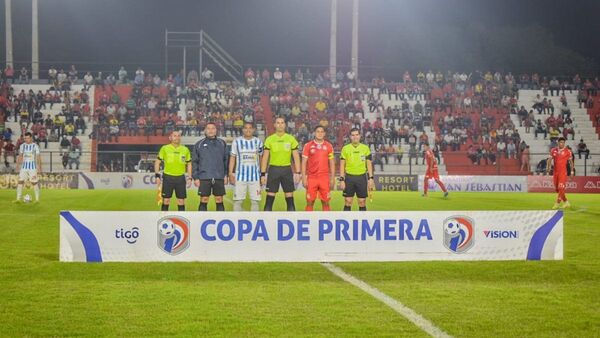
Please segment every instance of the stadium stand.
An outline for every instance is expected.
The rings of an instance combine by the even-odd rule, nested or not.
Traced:
[[[56,85],[22,84],[9,85],[5,83],[2,90],[2,105],[6,114],[2,132],[12,131],[12,141],[17,150],[22,141],[22,135],[28,131],[34,133],[34,139],[40,146],[42,150],[42,165],[44,170],[61,171],[89,170],[92,150],[90,138],[90,111],[94,104],[93,98],[88,95],[83,85],[63,85],[60,91]],[[10,155],[3,151],[3,160],[2,171],[14,171],[14,158],[9,156],[8,161],[4,155]],[[3,142],[7,141],[6,133]]]
[[[47,133],[48,149],[55,156],[64,156],[68,165],[69,147],[59,137],[72,127],[60,125],[73,117],[73,123],[79,115],[86,128],[78,132],[81,152],[79,156],[80,168],[96,170],[123,170],[99,159],[97,150],[100,145],[121,144],[141,145],[165,143],[170,130],[182,130],[184,144],[192,144],[201,136],[204,125],[210,120],[218,125],[221,137],[230,140],[239,134],[244,121],[256,122],[260,138],[271,132],[275,116],[285,116],[290,131],[303,143],[307,142],[313,128],[320,124],[328,127],[330,140],[337,150],[341,149],[351,128],[358,127],[363,132],[364,142],[373,149],[375,170],[393,174],[422,174],[425,170],[421,150],[423,142],[429,142],[439,161],[441,174],[504,175],[520,175],[529,173],[546,154],[557,134],[569,136],[569,144],[576,152],[582,138],[591,153],[599,153],[600,107],[596,91],[599,81],[582,81],[577,75],[570,81],[561,81],[532,74],[514,75],[486,72],[464,73],[418,72],[414,78],[406,71],[401,82],[390,82],[378,77],[369,82],[358,83],[351,74],[337,73],[337,82],[331,82],[328,70],[321,73],[298,70],[294,73],[284,69],[256,71],[248,69],[245,74],[246,83],[217,82],[210,76],[201,84],[194,70],[188,75],[186,87],[180,75],[162,79],[138,68],[130,81],[124,68],[118,71],[118,79],[111,75],[103,79],[86,73],[80,81],[83,85],[68,86],[69,82],[77,83],[77,69],[56,72],[48,85],[21,84],[3,87],[2,105],[7,121],[3,129],[11,129],[15,137],[23,132],[21,122],[27,122],[26,128],[42,138]],[[529,168],[522,168],[523,150],[532,154]],[[44,129],[32,122],[38,121],[41,112]],[[558,91],[565,91],[563,96],[566,106],[562,106]],[[577,172],[583,170],[584,162],[576,163]],[[568,111],[571,121],[556,117],[566,117]],[[538,118],[542,127],[536,132]],[[46,153],[44,163],[51,160]],[[54,87],[69,90],[55,91]],[[52,122],[45,122],[49,114]],[[553,109],[553,118],[548,118]]]
[[[552,127],[556,128],[559,136],[563,136],[567,138],[567,145],[571,147],[574,153],[577,153],[578,145],[582,139],[587,145],[587,147],[596,151],[600,148],[600,142],[596,128],[595,128],[588,112],[585,108],[579,108],[577,91],[567,91],[558,96],[544,96],[544,90],[520,90],[518,105],[533,111],[533,116],[525,119],[540,121],[547,132],[547,137],[542,133],[538,133],[537,138],[535,135],[536,126],[532,127],[528,134],[525,127],[519,127],[524,140],[531,146],[531,150],[533,154],[531,163],[534,165],[545,158],[550,148],[555,146],[555,137],[549,134]],[[575,167],[576,173],[583,174],[585,165],[576,155]],[[548,102],[552,99],[554,107],[550,108],[548,103],[546,103],[546,109],[542,108],[541,113],[536,109],[539,104],[540,97],[542,100],[542,106],[544,106],[544,99]],[[519,125],[519,114],[510,115],[515,123]],[[533,121],[521,124],[529,124],[533,125]],[[572,129],[573,133],[565,132],[567,131]],[[554,97],[557,101],[553,101]]]

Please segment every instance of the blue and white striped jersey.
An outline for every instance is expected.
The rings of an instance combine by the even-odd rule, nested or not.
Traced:
[[[262,155],[264,146],[262,141],[256,137],[248,140],[243,137],[238,137],[232,142],[231,151],[232,155],[236,156],[236,180],[244,182],[254,182],[260,180],[260,156]]]
[[[36,143],[26,144],[28,143],[22,143],[19,148],[19,154],[22,155],[23,160],[22,164],[21,169],[37,170],[36,160],[40,153],[40,149]]]

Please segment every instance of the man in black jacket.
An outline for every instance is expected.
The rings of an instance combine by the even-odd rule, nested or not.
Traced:
[[[216,211],[224,211],[223,197],[226,193],[225,186],[228,182],[227,172],[228,162],[228,153],[226,143],[221,139],[217,138],[217,128],[214,123],[208,122],[205,128],[205,138],[197,142],[194,146],[192,153],[192,175],[195,186],[199,188],[198,193],[201,199],[198,211],[207,211],[207,206],[211,195],[215,195]]]

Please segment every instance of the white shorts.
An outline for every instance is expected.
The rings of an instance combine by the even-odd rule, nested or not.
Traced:
[[[236,181],[234,191],[234,197],[233,199],[237,201],[246,199],[247,192],[249,195],[251,200],[256,201],[260,201],[262,197],[261,192],[261,186],[260,181],[244,182],[246,181]]]
[[[19,181],[29,181],[32,183],[37,183],[38,181],[37,169],[21,169],[19,172]]]

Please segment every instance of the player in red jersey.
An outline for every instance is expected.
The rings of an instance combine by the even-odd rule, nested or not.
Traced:
[[[550,157],[547,162],[547,174],[551,166],[549,165],[553,162],[554,169],[553,180],[556,191],[558,193],[557,200],[552,209],[565,208],[569,208],[570,204],[567,199],[565,194],[568,172],[567,164],[570,164],[571,174],[574,177],[574,164],[572,159],[573,155],[571,151],[565,146],[566,140],[563,136],[558,139],[558,147],[552,148],[550,152]],[[559,203],[564,202],[562,206]]]
[[[423,143],[424,149],[424,154],[427,164],[427,168],[424,179],[424,190],[423,197],[427,197],[429,179],[434,179],[435,181],[440,187],[444,193],[444,197],[448,197],[448,192],[445,186],[439,177],[438,166],[437,161],[433,152],[430,148],[428,143]]]
[[[301,168],[302,174],[302,182],[306,189],[306,197],[307,203],[305,211],[313,211],[314,203],[318,196],[321,200],[323,211],[330,211],[329,200],[330,202],[330,190],[333,186],[335,181],[335,164],[332,144],[325,140],[326,132],[324,126],[317,126],[314,131],[315,138],[311,141],[304,145],[302,156],[302,164]]]

